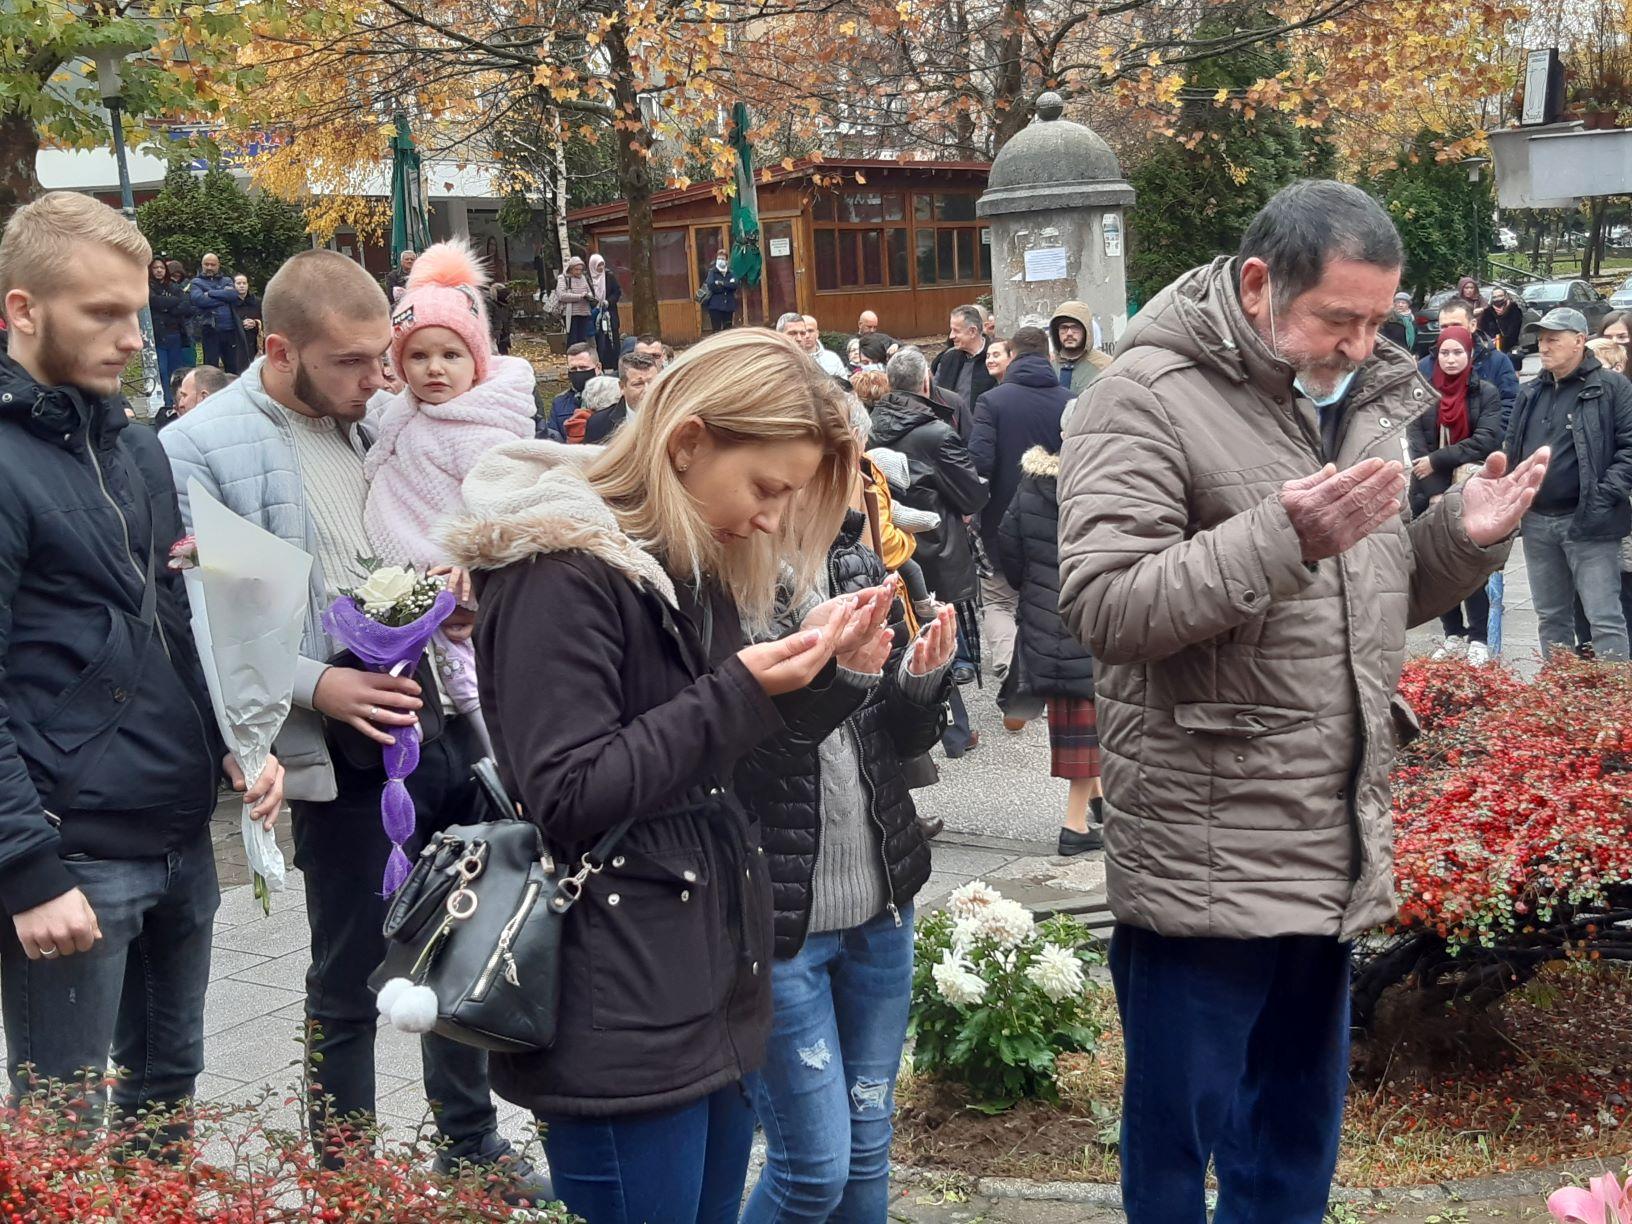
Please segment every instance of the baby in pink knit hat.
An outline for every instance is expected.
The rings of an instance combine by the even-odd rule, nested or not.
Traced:
[[[460,484],[479,458],[495,445],[534,435],[534,372],[527,360],[492,354],[488,319],[482,292],[488,278],[466,242],[458,240],[433,245],[417,257],[404,292],[392,309],[391,359],[404,388],[384,403],[374,419],[378,436],[364,459],[369,488],[363,521],[372,547],[383,562],[429,568],[448,567],[450,559],[433,534],[436,524],[446,516],[465,511]],[[462,607],[433,640],[432,646],[444,691],[461,713],[476,714],[479,706],[472,648],[469,577],[461,570],[451,570],[450,587],[461,597]]]

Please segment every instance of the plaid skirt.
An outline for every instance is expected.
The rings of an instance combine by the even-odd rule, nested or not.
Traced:
[[[1095,705],[1093,699],[1049,697],[1047,710],[1051,756],[1051,775],[1058,778],[1075,779],[1098,778],[1101,771],[1100,752]]]

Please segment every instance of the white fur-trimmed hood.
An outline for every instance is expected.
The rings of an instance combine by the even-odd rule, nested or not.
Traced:
[[[1024,474],[1039,477],[1058,477],[1061,467],[1060,454],[1051,452],[1041,445],[1036,445],[1027,450],[1021,458],[1021,469]]]
[[[471,569],[495,570],[540,554],[580,550],[596,557],[637,584],[653,590],[672,606],[676,604],[673,582],[655,556],[621,529],[612,511],[584,478],[584,468],[603,452],[601,447],[519,439],[493,448],[478,461],[461,486],[468,513],[445,520],[437,532],[455,564]]]

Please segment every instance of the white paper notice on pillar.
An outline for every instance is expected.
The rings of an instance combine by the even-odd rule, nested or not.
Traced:
[[[1024,273],[1026,282],[1040,282],[1066,279],[1068,275],[1067,264],[1067,250],[1063,247],[1046,247],[1027,250],[1024,254]]]
[[[1115,213],[1106,213],[1102,220],[1103,247],[1106,258],[1120,258],[1123,253],[1123,243],[1122,232],[1119,220]]]
[[[769,242],[769,252],[771,257],[787,257],[791,255],[791,238],[771,238]]]

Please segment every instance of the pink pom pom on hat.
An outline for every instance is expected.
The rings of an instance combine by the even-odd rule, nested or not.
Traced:
[[[486,381],[491,362],[491,336],[482,291],[490,279],[469,244],[463,238],[434,244],[417,257],[403,294],[393,308],[391,351],[393,366],[401,377],[403,353],[407,340],[416,331],[426,327],[444,327],[458,334],[474,358],[476,383]]]

